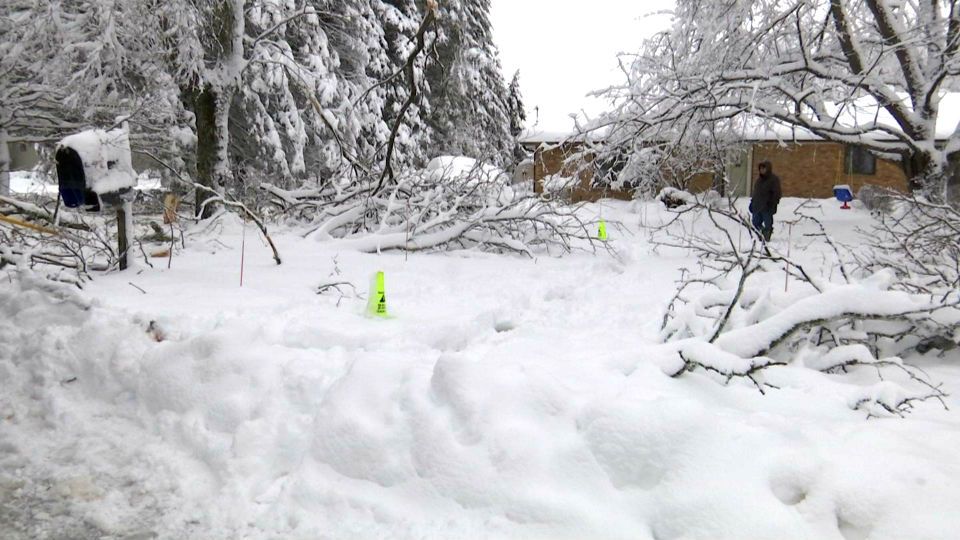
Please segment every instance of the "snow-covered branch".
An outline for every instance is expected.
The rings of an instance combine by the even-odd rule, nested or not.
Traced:
[[[468,158],[441,157],[430,162],[426,169],[406,171],[378,193],[372,194],[378,179],[371,178],[364,184],[356,184],[340,191],[331,187],[319,189],[284,190],[270,184],[261,188],[273,197],[274,203],[285,211],[297,213],[315,222],[306,236],[323,241],[336,239],[344,246],[363,251],[375,251],[397,249],[412,251],[470,246],[533,255],[537,248],[556,248],[565,252],[576,248],[577,241],[590,242],[591,237],[586,224],[577,215],[577,209],[519,192],[509,182],[509,175],[494,167]]]
[[[665,143],[683,148],[708,139],[711,132],[721,132],[728,140],[740,140],[758,132],[775,133],[786,139],[800,135],[859,145],[900,160],[908,177],[916,183],[924,176],[938,179],[931,194],[944,201],[948,186],[960,186],[960,170],[951,160],[960,159],[960,139],[937,128],[943,91],[953,90],[958,72],[956,11],[951,1],[897,3],[897,8],[884,1],[843,2],[839,0],[804,0],[797,2],[727,3],[683,2],[678,5],[675,27],[647,41],[644,51],[628,65],[626,83],[605,93],[613,103],[611,112],[586,129],[604,130],[613,147],[647,147]]]
[[[700,257],[699,271],[685,273],[663,319],[661,339],[675,348],[673,360],[664,363],[663,370],[673,378],[698,369],[720,376],[726,383],[737,377],[748,380],[762,392],[791,378],[779,372],[773,385],[765,376],[770,370],[808,368],[836,377],[854,370],[872,370],[882,381],[874,386],[856,386],[850,393],[849,406],[872,414],[904,414],[918,401],[942,400],[946,393],[922,372],[902,359],[936,348],[951,348],[957,345],[942,336],[956,336],[960,330],[960,300],[955,291],[944,295],[909,288],[891,269],[870,274],[848,271],[833,240],[826,242],[838,259],[830,264],[841,267],[842,284],[811,274],[772,245],[755,242],[746,222],[732,207],[708,206],[696,201],[676,210],[674,217],[653,231],[653,242],[661,249],[690,249]],[[797,223],[817,226],[807,237],[827,238],[823,225],[800,209]],[[782,275],[785,270],[791,292],[772,293],[769,286],[772,273]]]

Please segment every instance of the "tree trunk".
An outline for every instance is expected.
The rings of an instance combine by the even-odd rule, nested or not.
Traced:
[[[12,159],[9,151],[8,142],[9,138],[6,130],[0,129],[0,196],[9,196],[10,192],[10,170]]]
[[[914,192],[921,191],[924,187],[924,176],[930,172],[931,160],[929,154],[918,152],[912,152],[903,154],[901,161],[901,166],[908,180],[908,188]]]
[[[721,169],[714,172],[713,176],[712,187],[721,197],[726,197],[726,175],[724,170]]]
[[[960,151],[949,154],[939,173],[929,154],[917,152],[905,154],[902,159],[901,164],[908,179],[909,187],[913,192],[923,192],[937,201],[948,203],[955,207],[960,208]]]
[[[229,112],[235,89],[234,84],[239,73],[235,71],[242,64],[244,25],[243,0],[225,0],[220,2],[215,2],[210,25],[204,29],[211,45],[206,52],[213,61],[210,70],[212,77],[206,80],[220,81],[215,85],[208,82],[196,83],[189,90],[189,102],[195,117],[197,136],[196,158],[197,168],[197,182],[219,192],[223,189],[231,175],[228,152],[229,134]],[[197,217],[208,218],[215,213],[214,205],[206,202],[215,197],[214,193],[198,189],[195,196]]]
[[[955,208],[960,208],[960,152],[955,152],[947,156],[948,161],[944,171],[944,187],[943,191],[944,201]]]
[[[224,105],[222,95],[212,85],[208,84],[201,88],[192,92],[191,99],[196,124],[197,140],[196,150],[197,182],[216,191],[222,190],[222,182],[228,174],[229,168],[226,145],[226,126],[219,109]],[[197,189],[195,195],[196,217],[207,218],[215,213],[215,205],[206,202],[215,197],[214,193]]]

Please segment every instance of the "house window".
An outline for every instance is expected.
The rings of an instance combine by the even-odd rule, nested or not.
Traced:
[[[876,174],[876,157],[864,147],[846,145],[845,168],[847,174],[872,175]]]

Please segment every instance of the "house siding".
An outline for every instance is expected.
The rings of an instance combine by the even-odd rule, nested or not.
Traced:
[[[845,146],[839,143],[827,142],[810,142],[782,145],[775,143],[758,143],[753,146],[753,168],[763,161],[770,160],[774,173],[780,178],[784,196],[807,198],[833,198],[833,186],[841,184],[849,184],[855,194],[865,183],[886,187],[906,192],[908,190],[907,179],[898,162],[877,158],[876,171],[873,175],[846,174],[844,165],[845,157]],[[751,174],[751,178],[757,178],[755,169]]]
[[[753,181],[756,177],[756,167],[761,161],[770,160],[775,173],[781,180],[783,195],[787,197],[810,198],[833,198],[833,186],[840,184],[850,185],[855,194],[865,183],[882,186],[905,192],[909,190],[907,179],[898,162],[877,158],[875,175],[846,174],[844,165],[845,157],[845,145],[833,142],[813,141],[800,143],[761,142],[752,144],[749,152],[743,154],[740,175],[746,174],[745,185],[736,189],[735,193],[749,195]],[[593,201],[603,197],[630,200],[632,193],[591,188],[593,169],[587,165],[593,161],[594,155],[588,154],[580,163],[565,163],[565,159],[577,153],[583,146],[578,143],[563,143],[555,146],[541,145],[535,150],[534,167],[534,189],[538,194],[543,192],[543,180],[550,175],[576,176],[581,180],[568,196],[572,202]],[[690,183],[691,191],[703,191],[712,188],[713,174],[700,172],[694,176]]]
[[[575,177],[579,180],[567,196],[569,202],[596,201],[602,198],[613,198],[628,200],[632,199],[632,193],[592,187],[594,176],[593,167],[590,166],[596,156],[588,152],[578,160],[565,161],[570,157],[581,151],[584,145],[578,143],[565,143],[554,146],[541,145],[535,152],[533,177],[535,193],[543,193],[543,181],[547,176],[558,174],[562,176]]]

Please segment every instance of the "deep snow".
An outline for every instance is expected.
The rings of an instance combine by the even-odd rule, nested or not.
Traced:
[[[280,538],[953,538],[960,525],[960,421],[955,413],[926,402],[905,419],[864,419],[821,373],[803,369],[804,383],[760,395],[750,383],[723,386],[704,374],[666,377],[656,351],[660,320],[682,266],[695,267],[688,253],[652,253],[637,225],[663,218],[660,205],[606,202],[585,209],[606,218],[618,256],[583,254],[533,259],[465,251],[442,254],[362,254],[279,231],[274,238],[285,262],[277,267],[250,225],[246,231],[244,286],[239,288],[241,222],[227,219],[215,233],[194,237],[172,263],[99,277],[82,292],[47,293],[33,280],[0,283],[0,516],[4,538]],[[313,293],[323,282],[350,281],[365,294],[370,275],[385,270],[390,319],[364,317],[365,298]],[[848,242],[870,218],[865,210],[839,211],[831,200],[820,203],[827,229]],[[952,353],[921,366],[951,392],[960,384],[960,357]],[[824,251],[795,229],[793,246],[815,268]],[[786,199],[777,218],[786,220],[799,201]]]

